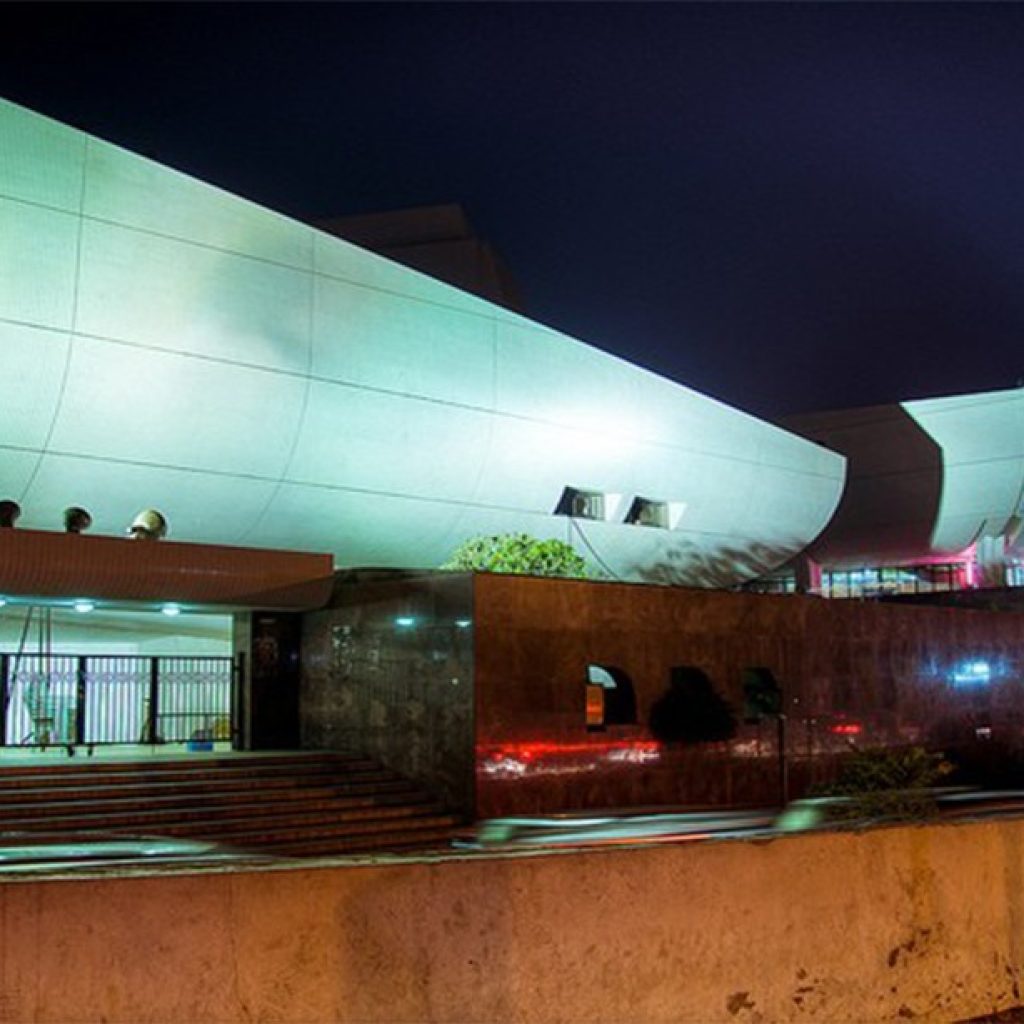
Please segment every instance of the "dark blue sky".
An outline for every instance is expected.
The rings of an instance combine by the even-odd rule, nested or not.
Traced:
[[[769,414],[1010,386],[1024,375],[1024,6],[1009,4],[506,4],[445,5],[0,5],[0,94],[286,213],[307,218],[456,200],[505,256],[536,318],[752,412]]]

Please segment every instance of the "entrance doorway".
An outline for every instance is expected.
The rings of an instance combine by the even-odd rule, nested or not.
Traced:
[[[89,601],[40,605],[7,602],[0,610],[0,742],[5,748],[44,751],[49,747],[88,748],[120,746],[182,744],[193,750],[231,749],[238,734],[235,712],[236,675],[232,653],[230,616],[188,612],[176,607],[98,609]]]

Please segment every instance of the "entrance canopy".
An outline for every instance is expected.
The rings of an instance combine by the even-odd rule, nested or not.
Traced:
[[[333,579],[333,557],[323,554],[151,540],[133,540],[0,527],[0,597],[27,597],[49,601],[58,597],[70,601],[175,603],[222,610],[252,608],[268,610],[297,611],[323,606],[330,596]]]

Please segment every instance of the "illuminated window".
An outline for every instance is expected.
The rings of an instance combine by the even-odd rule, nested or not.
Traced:
[[[605,520],[605,496],[602,492],[587,491],[572,487],[566,487],[553,513],[582,519]]]
[[[669,506],[668,502],[636,497],[633,501],[627,514],[625,522],[629,524],[669,529]]]
[[[586,698],[586,724],[588,731],[603,731],[607,726],[635,724],[637,720],[635,694],[632,682],[625,672],[613,667],[592,664],[587,667]]]

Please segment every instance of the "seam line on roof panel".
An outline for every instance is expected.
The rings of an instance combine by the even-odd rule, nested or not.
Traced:
[[[667,441],[594,430],[539,417],[444,399],[367,384],[299,372],[213,356],[76,331],[77,337],[144,351],[149,351],[212,364],[236,367],[241,369],[413,401],[527,423],[531,423],[577,433],[592,434],[639,445],[774,470],[803,477],[834,481],[836,474],[712,451],[705,451]],[[822,446],[791,431],[782,431],[790,434],[797,443],[818,448]],[[52,331],[44,325],[11,320],[4,321],[21,326]],[[828,451],[830,457],[838,454]],[[773,426],[764,422],[765,428]]]
[[[26,502],[44,461],[58,421],[68,384],[75,340],[78,335],[76,329],[77,323],[84,227],[82,212],[85,198],[89,140],[86,135],[82,151],[82,165],[77,215],[69,214],[76,217],[77,223],[71,315],[68,330],[61,332],[66,336],[67,344],[64,364],[49,426],[39,450],[39,455],[28,480],[22,489],[21,502]],[[68,211],[61,210],[66,216]]]
[[[281,490],[287,478],[293,462],[303,430],[309,405],[313,382],[312,372],[315,316],[316,288],[315,277],[311,276],[309,281],[307,314],[306,381],[297,418],[295,423],[292,441],[287,454],[281,465],[281,470],[276,485],[261,509],[247,528],[240,533],[239,540],[244,540],[258,530]],[[314,240],[310,234],[310,258],[314,258]]]
[[[103,217],[79,213],[83,220],[201,249],[220,255],[228,255],[296,273],[321,277],[384,294],[482,319],[516,323],[501,316],[508,311],[496,306],[494,311],[476,311],[441,301],[319,270],[312,265],[302,266],[286,261],[228,248],[211,243]],[[351,246],[365,256],[394,266],[405,272],[419,276],[439,287],[450,288],[476,301],[487,301],[414,269],[306,224],[289,218],[290,224],[314,234],[321,234],[337,243]],[[7,195],[0,195],[1,200],[70,215],[68,210],[48,204]],[[536,329],[552,333],[556,332],[542,324],[537,324]],[[261,207],[267,213],[274,213]]]
[[[407,492],[395,492],[378,489],[295,479],[285,479],[282,484],[304,488],[420,502],[424,503],[530,515],[550,519],[552,514],[528,507],[493,504],[438,497]],[[233,480],[244,480],[258,483],[275,484],[275,478],[248,473],[232,472],[138,460],[61,451],[49,451],[50,456],[91,462],[108,463]],[[736,539],[732,533],[690,527],[685,530],[657,532],[677,536],[688,534]],[[0,444],[0,450],[33,452],[37,450],[21,446]],[[614,523],[605,525],[618,527],[624,525]]]

